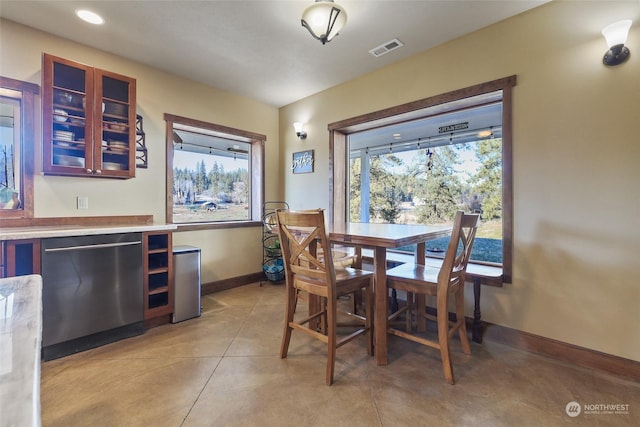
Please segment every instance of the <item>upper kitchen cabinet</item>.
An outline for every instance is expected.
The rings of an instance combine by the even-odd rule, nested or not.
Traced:
[[[136,94],[136,80],[125,76],[91,67],[44,53],[43,60],[43,168],[44,174],[116,178],[131,178],[135,176]]]

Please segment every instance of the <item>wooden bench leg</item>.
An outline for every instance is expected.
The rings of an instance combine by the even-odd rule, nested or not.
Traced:
[[[472,340],[477,343],[482,343],[482,336],[483,328],[481,320],[480,302],[481,286],[481,279],[475,276],[473,280],[474,296],[474,317],[472,331]]]

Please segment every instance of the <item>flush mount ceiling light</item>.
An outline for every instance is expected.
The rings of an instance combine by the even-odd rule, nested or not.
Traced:
[[[333,0],[317,0],[314,4],[307,7],[303,12],[301,22],[303,27],[307,28],[313,37],[321,41],[323,45],[332,40],[346,24],[347,19],[347,15],[345,10],[341,5],[335,4]]]
[[[625,45],[632,22],[631,20],[622,20],[609,25],[602,30],[602,33],[606,40],[609,49],[605,54],[603,58],[603,63],[608,66],[613,66],[621,64],[627,60],[630,54],[629,50]]]
[[[99,15],[93,12],[88,10],[84,10],[80,9],[75,12],[78,17],[86,22],[96,25],[101,25],[105,22],[103,18]]]

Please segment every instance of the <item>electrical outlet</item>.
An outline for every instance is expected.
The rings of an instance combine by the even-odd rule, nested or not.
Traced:
[[[88,197],[84,196],[77,196],[77,209],[88,209],[89,207],[89,201]]]

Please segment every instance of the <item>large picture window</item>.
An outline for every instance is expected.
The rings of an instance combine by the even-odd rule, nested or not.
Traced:
[[[481,220],[471,256],[472,261],[502,264],[502,91],[497,91],[464,100],[464,105],[442,106],[432,115],[416,120],[349,135],[349,221],[364,222],[452,225],[457,210],[480,213]],[[442,257],[448,244],[448,237],[427,242],[427,255]]]
[[[513,235],[512,134],[512,89],[516,82],[515,75],[329,124],[330,138],[331,222],[378,222],[446,224],[452,221],[455,210],[481,213],[481,224],[472,256],[474,262],[502,265],[504,282],[511,282]],[[427,243],[427,256],[442,257],[447,239]]]
[[[164,115],[167,122],[167,202],[167,221],[175,224],[194,225],[225,225],[240,224],[260,219],[259,212],[262,201],[263,154],[262,149],[265,137],[261,135],[204,122],[168,115]]]

